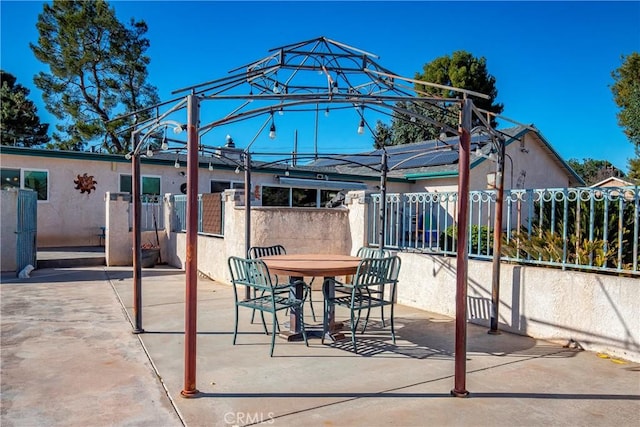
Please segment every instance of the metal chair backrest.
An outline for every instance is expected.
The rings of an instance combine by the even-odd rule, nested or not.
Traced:
[[[247,286],[256,290],[272,291],[273,285],[267,265],[261,259],[247,259],[231,256],[228,260],[229,267],[231,275],[231,279],[235,292],[237,286]]]
[[[286,254],[286,251],[283,245],[274,245],[272,246],[267,246],[263,247],[257,246],[251,247],[248,252],[248,258],[253,259],[257,259],[265,256],[282,255]]]
[[[364,258],[359,264],[357,272],[353,279],[353,283],[354,287],[360,287],[382,285],[388,284],[392,285],[394,289],[398,279],[399,271],[401,262],[399,256],[392,256],[383,258]]]
[[[385,258],[390,256],[390,252],[385,249],[380,250],[379,248],[365,247],[361,247],[357,252],[357,256],[361,258]]]

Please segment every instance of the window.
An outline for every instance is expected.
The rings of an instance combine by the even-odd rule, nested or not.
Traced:
[[[296,207],[317,207],[317,196],[318,190],[314,189],[292,188],[292,201],[291,206]]]
[[[2,168],[0,173],[1,187],[4,191],[11,188],[21,188],[20,181],[20,169],[6,169]]]
[[[262,206],[290,206],[290,188],[280,187],[268,187],[262,186]]]
[[[244,189],[244,183],[242,182],[220,181],[212,180],[210,182],[210,193],[218,193],[222,192],[227,189]]]
[[[154,176],[141,176],[141,191],[142,195],[161,195],[161,178]],[[120,177],[119,187],[119,191],[125,193],[131,193],[132,185],[132,175],[121,174]]]
[[[48,201],[48,171],[44,170],[12,169],[6,169],[2,168],[1,173],[2,189],[17,188],[31,189],[36,191],[38,201]]]
[[[301,207],[323,207],[340,191],[336,190],[324,190],[305,188],[273,187],[262,186],[262,206],[278,206]]]

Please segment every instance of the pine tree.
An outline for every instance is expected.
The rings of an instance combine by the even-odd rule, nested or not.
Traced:
[[[109,152],[124,153],[131,149],[128,135],[118,135],[115,130],[132,123],[133,117],[125,120],[110,121],[115,117],[156,104],[158,100],[156,88],[146,83],[150,58],[144,54],[150,43],[143,35],[148,31],[145,22],[132,20],[128,27],[117,20],[114,11],[105,0],[87,1],[70,1],[54,0],[52,5],[45,3],[37,24],[39,35],[38,44],[30,44],[37,59],[49,65],[50,73],[41,72],[34,79],[36,86],[42,90],[47,109],[61,121],[53,134],[54,146],[65,149],[81,150],[90,145],[100,145]]]

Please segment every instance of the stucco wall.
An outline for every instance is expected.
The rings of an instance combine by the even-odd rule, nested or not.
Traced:
[[[346,208],[327,209],[303,208],[251,207],[251,246],[268,246],[281,243],[290,254],[311,252],[347,254],[354,252],[359,248],[353,248],[351,236],[364,236],[363,222],[359,219],[364,217],[365,203],[358,197],[349,197]],[[229,281],[227,262],[229,256],[245,256],[245,212],[242,191],[229,190],[225,191],[225,221],[224,238],[213,236],[198,236],[198,270],[209,277],[225,282]],[[186,233],[171,233],[167,238],[167,260],[179,268],[184,268],[186,251]],[[352,225],[350,213],[353,209],[357,227]]]
[[[640,288],[637,278],[631,278],[538,267],[512,265],[502,263],[500,281],[499,329],[542,339],[575,340],[587,350],[602,351],[631,360],[640,361]],[[402,264],[399,281],[397,301],[402,304],[455,317],[456,279],[456,258],[409,253],[400,253]],[[475,323],[490,326],[492,262],[470,260],[468,270],[468,318]]]

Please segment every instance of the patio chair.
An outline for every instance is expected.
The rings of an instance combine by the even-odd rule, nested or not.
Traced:
[[[267,335],[268,333],[264,313],[272,313],[272,323],[270,356],[273,356],[275,337],[278,327],[277,312],[293,308],[298,309],[303,317],[304,300],[296,299],[290,293],[290,284],[273,283],[269,269],[261,259],[245,259],[231,256],[228,261],[234,291],[235,307],[235,321],[233,341],[234,346],[237,339],[239,306],[260,311],[263,327]],[[239,298],[238,287],[250,288],[254,297],[249,299]],[[301,322],[302,333],[306,345],[308,346],[307,337],[303,322]]]
[[[370,309],[376,307],[390,306],[390,323],[392,340],[395,345],[394,312],[394,304],[398,274],[401,263],[400,258],[396,256],[381,258],[364,258],[360,263],[351,283],[343,283],[331,278],[326,278],[323,289],[325,303],[324,308],[325,320],[333,307],[340,306],[348,308],[350,312],[350,325],[352,345],[357,354],[356,339],[356,331],[362,315],[362,311],[366,311],[362,333],[365,331],[368,321]],[[343,290],[331,297],[328,289],[331,282]],[[377,293],[378,287],[389,285],[391,289],[387,299],[383,293]],[[322,340],[323,344],[328,326],[326,320],[324,323]],[[345,293],[344,289],[349,289],[350,293]]]
[[[379,248],[369,247],[364,246],[359,248],[356,255],[361,258],[385,258],[391,256],[391,252],[385,249],[380,250]],[[377,289],[373,288],[370,289],[370,292],[375,294],[384,295],[384,291],[385,285],[381,284]],[[384,306],[380,306],[381,314],[381,319],[382,327],[385,327],[384,310]],[[345,292],[345,290],[341,289],[337,289],[338,292]],[[346,292],[349,293],[350,292],[347,288]]]
[[[248,258],[253,259],[257,259],[265,256],[282,255],[286,254],[286,250],[283,245],[275,245],[271,246],[255,246],[250,248],[248,252]],[[308,296],[312,315],[314,323],[316,321],[316,317],[312,299],[312,286],[314,279],[313,277],[309,284],[304,283],[305,291],[305,296]],[[251,322],[253,323],[254,319],[255,311],[252,315]]]

